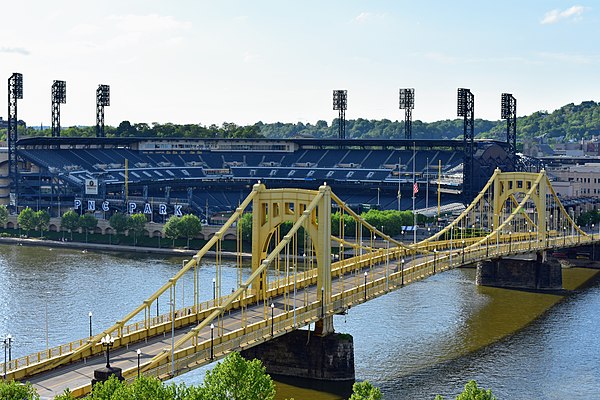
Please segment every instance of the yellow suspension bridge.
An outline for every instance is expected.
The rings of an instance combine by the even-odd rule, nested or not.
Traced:
[[[268,189],[262,184],[256,184],[231,217],[200,251],[157,291],[119,321],[99,334],[13,360],[1,368],[4,378],[32,382],[43,398],[59,394],[67,387],[78,397],[90,392],[93,371],[104,364],[102,339],[108,335],[114,342],[111,352],[111,365],[122,368],[124,379],[134,379],[138,373],[168,379],[223,357],[230,352],[243,350],[314,323],[316,335],[326,335],[333,332],[333,315],[345,312],[351,307],[439,272],[487,259],[589,244],[599,241],[579,228],[563,207],[544,171],[537,173],[505,173],[497,169],[475,200],[448,226],[417,244],[402,243],[367,223],[347,206],[325,185],[316,190],[286,189]],[[221,253],[224,234],[231,226],[238,229],[237,288],[229,294],[221,295],[222,260]],[[213,300],[200,303],[198,271],[210,250],[215,252],[216,271]],[[250,276],[244,280],[242,273],[242,216],[252,206],[252,268]],[[194,304],[176,304],[176,287],[185,275],[194,282]],[[171,312],[165,315],[152,315],[153,306],[162,295],[169,295]],[[331,206],[337,207],[342,215],[336,236],[331,234]],[[281,228],[286,221],[293,224],[289,232],[283,232]],[[344,215],[351,216],[352,224],[344,223]]]

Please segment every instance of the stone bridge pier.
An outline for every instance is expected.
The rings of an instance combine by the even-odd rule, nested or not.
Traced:
[[[480,262],[477,264],[476,285],[519,289],[538,290],[562,290],[562,266],[555,260],[551,259],[544,261],[541,253],[533,254],[516,257],[497,258]]]

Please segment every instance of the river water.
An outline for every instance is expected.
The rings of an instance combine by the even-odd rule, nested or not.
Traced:
[[[352,334],[354,338],[356,375],[358,380],[369,380],[381,389],[386,399],[433,399],[437,393],[453,399],[468,380],[475,379],[482,387],[491,388],[498,399],[597,399],[600,388],[600,342],[597,338],[600,327],[600,286],[592,270],[573,268],[564,270],[565,288],[570,289],[563,295],[478,287],[474,283],[474,269],[463,269],[446,272],[353,308],[344,316],[335,316],[336,331]],[[50,346],[87,336],[89,328],[88,312],[92,311],[93,332],[106,328],[139,304],[180,269],[182,258],[73,251],[36,247],[0,246],[0,336],[10,332],[14,338],[13,358],[46,348],[46,334]],[[277,382],[278,399],[341,399],[343,391],[330,385],[316,389],[299,388],[296,382]],[[201,299],[211,298],[214,265],[207,264],[200,269]],[[198,384],[208,368],[204,367],[176,379],[191,384]],[[236,284],[234,268],[224,268],[223,289],[228,290]],[[178,290],[178,298],[192,299],[192,275]],[[160,303],[161,313],[168,311],[167,298]]]

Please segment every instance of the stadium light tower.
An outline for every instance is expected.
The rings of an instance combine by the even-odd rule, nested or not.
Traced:
[[[109,85],[100,84],[96,91],[96,137],[105,137],[104,126],[104,106],[110,106],[110,89]]]
[[[516,143],[516,131],[517,121],[516,110],[517,102],[514,96],[508,93],[502,93],[501,98],[501,118],[507,120],[507,134],[506,138],[508,147],[508,152],[512,160],[513,166],[513,170],[517,172]]]
[[[405,88],[399,90],[399,108],[405,110],[405,139],[412,139],[412,111],[414,108],[414,88]]]
[[[347,108],[347,90],[333,90],[333,110],[339,110],[338,129],[338,135],[339,139],[346,139],[345,128],[345,111]]]
[[[474,96],[469,89],[459,88],[457,95],[457,115],[464,118],[463,128],[464,126],[463,143],[464,151],[463,160],[463,198],[466,203],[470,202],[473,196],[474,177],[473,170],[474,166],[473,162],[474,158]]]
[[[9,175],[12,179],[12,187],[16,200],[18,193],[18,173],[17,162],[16,145],[18,138],[17,125],[18,121],[17,112],[17,100],[23,98],[23,78],[21,73],[13,73],[8,80],[8,128],[7,132],[8,152],[8,161]],[[16,209],[16,202],[15,204],[15,211]]]
[[[66,82],[59,80],[54,80],[52,87],[51,95],[52,105],[52,137],[60,137],[60,132],[61,128],[60,123],[60,104],[66,103]]]

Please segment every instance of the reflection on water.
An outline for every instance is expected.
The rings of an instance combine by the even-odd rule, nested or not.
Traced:
[[[335,316],[335,330],[354,335],[356,373],[357,379],[370,381],[383,390],[386,399],[432,399],[438,393],[448,397],[454,397],[469,379],[476,379],[482,386],[492,388],[499,399],[587,399],[596,397],[600,390],[600,377],[596,371],[600,361],[600,344],[595,337],[600,328],[600,318],[596,317],[600,304],[600,285],[593,281],[589,287],[565,294],[547,294],[474,286],[474,270],[465,269],[446,272],[351,309],[347,316]],[[98,253],[15,246],[0,246],[0,336],[10,332],[15,338],[13,354],[19,356],[45,348],[45,309],[48,305],[49,346],[86,336],[88,331],[88,311],[93,311],[94,331],[106,328],[140,303],[172,276],[181,266],[182,258]],[[312,389],[299,389],[297,381],[277,382],[277,399],[341,399],[340,389],[328,384]],[[574,268],[563,271],[565,289],[573,290],[594,275],[596,271]],[[200,269],[201,299],[211,298],[214,266],[207,264]],[[176,378],[191,384],[200,383],[208,366]],[[178,289],[178,297],[192,301],[192,275]],[[236,276],[234,268],[224,268],[224,293],[235,285]],[[167,311],[167,298],[159,302],[162,313]]]

